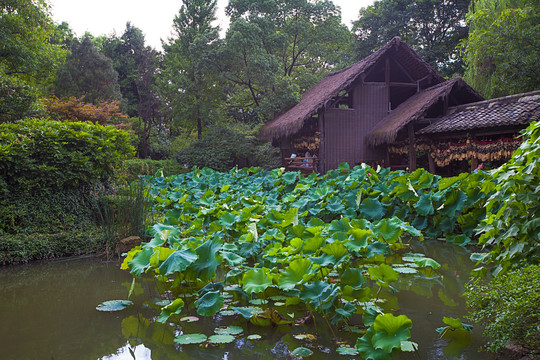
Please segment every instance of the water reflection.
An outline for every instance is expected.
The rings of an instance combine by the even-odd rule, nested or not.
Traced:
[[[138,345],[133,348],[128,342],[126,345],[119,349],[116,354],[114,354],[102,357],[100,360],[152,360],[151,350],[147,348],[143,345]]]

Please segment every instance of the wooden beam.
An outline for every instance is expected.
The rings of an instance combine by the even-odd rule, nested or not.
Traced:
[[[390,58],[386,55],[385,62],[385,77],[386,91],[387,95],[388,107],[387,112],[390,113],[392,106],[391,107],[390,96]]]
[[[412,122],[411,121],[408,125],[409,148],[409,171],[412,172],[416,170],[416,158],[415,141],[414,126]]]
[[[471,164],[470,171],[471,173],[475,171],[478,166],[478,159],[475,157],[471,159]]]
[[[415,81],[411,75],[409,73],[399,62],[392,59],[392,62],[398,66],[403,72],[408,77],[411,82],[415,83]]]

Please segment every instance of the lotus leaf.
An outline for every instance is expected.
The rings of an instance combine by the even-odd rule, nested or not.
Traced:
[[[180,314],[184,305],[184,301],[180,298],[176,299],[170,304],[164,307],[161,312],[157,320],[158,322],[165,323],[168,318],[173,314]]]
[[[104,302],[97,305],[96,310],[100,311],[109,312],[119,311],[124,310],[124,309],[133,305],[133,302],[128,300],[110,300]]]
[[[381,349],[390,354],[394,348],[401,348],[401,341],[407,341],[410,337],[410,329],[412,326],[412,321],[405,315],[394,316],[393,314],[385,314],[383,315],[378,315],[375,320],[372,326],[375,332],[372,337],[372,342],[376,350],[377,349]]]
[[[299,347],[295,349],[292,352],[293,355],[301,357],[307,357],[312,355],[313,353],[313,351],[307,348],[303,347]]]
[[[272,286],[272,278],[268,274],[270,270],[263,268],[259,268],[257,269],[253,269],[248,271],[244,274],[242,282],[243,284],[243,290],[248,294],[259,293],[265,290],[270,286]]]
[[[171,274],[175,272],[183,272],[198,258],[197,254],[190,250],[184,250],[180,251],[174,251],[159,267],[159,272],[162,274],[167,275]]]
[[[174,342],[182,345],[191,344],[199,344],[204,342],[207,340],[207,336],[203,334],[199,333],[195,333],[193,334],[185,334],[178,336],[174,339]]]
[[[311,272],[313,263],[308,259],[304,258],[300,258],[292,261],[289,265],[280,275],[278,279],[278,286],[284,290],[288,290],[293,289],[297,285],[309,280],[312,276]]]
[[[212,316],[216,314],[220,310],[223,305],[224,300],[222,296],[219,291],[210,291],[206,293],[195,302],[195,305],[197,309],[197,313],[202,316]]]

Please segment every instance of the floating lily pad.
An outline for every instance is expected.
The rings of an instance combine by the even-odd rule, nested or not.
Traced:
[[[251,340],[257,340],[261,339],[261,335],[256,334],[253,334],[246,337],[248,338],[246,339]]]
[[[110,300],[104,302],[100,304],[96,307],[96,310],[100,311],[109,312],[120,311],[134,304],[132,303],[134,302],[127,300]]]
[[[222,335],[220,334],[216,335],[213,335],[208,338],[208,342],[215,344],[224,344],[233,342],[235,339],[235,337],[231,335],[225,334]]]
[[[293,355],[303,357],[307,357],[312,355],[314,353],[311,350],[304,347],[299,347],[292,351],[292,353]]]
[[[271,296],[270,299],[274,301],[283,301],[287,299],[287,297],[281,295],[277,295],[275,296]]]
[[[358,355],[359,353],[359,351],[357,349],[347,345],[342,345],[335,350],[341,355]]]
[[[251,299],[253,300],[249,300],[249,304],[250,303],[253,305],[260,305],[267,304],[268,302],[267,300],[263,299]]]
[[[318,336],[311,334],[307,334],[304,333],[300,334],[296,334],[292,336],[298,340],[307,340],[312,341],[316,339],[317,337]]]
[[[397,273],[408,274],[413,274],[418,272],[419,271],[415,269],[410,267],[394,267],[394,271],[399,272]]]
[[[287,304],[283,302],[275,302],[274,305],[275,307],[279,307],[284,306]]]
[[[224,328],[217,328],[213,331],[217,334],[220,335],[235,335],[240,334],[244,331],[242,327],[241,326],[231,325],[231,326]]]
[[[219,313],[220,315],[225,316],[232,316],[236,314],[236,312],[232,310],[221,310]]]
[[[189,344],[198,344],[206,341],[207,340],[207,336],[201,333],[196,333],[192,334],[184,334],[176,337],[174,341],[175,342],[182,345]]]
[[[194,316],[185,316],[187,317],[183,317],[179,320],[182,322],[187,322],[192,323],[190,322],[195,322],[199,321],[199,318]]]
[[[414,342],[408,341],[401,341],[401,350],[404,351],[409,352],[413,352],[417,350],[418,348],[418,344]]]

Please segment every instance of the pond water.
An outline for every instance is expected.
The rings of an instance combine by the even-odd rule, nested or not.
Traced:
[[[153,321],[160,312],[147,301],[157,296],[153,280],[138,281],[132,299],[136,305],[121,312],[108,313],[95,311],[96,305],[106,300],[126,299],[132,278],[128,272],[120,270],[117,262],[107,263],[94,258],[78,258],[57,260],[0,268],[0,359],[105,359],[109,360],[132,359],[142,360],[173,359],[291,359],[290,351],[300,346],[311,348],[314,353],[309,359],[326,359],[330,358],[359,359],[358,356],[341,356],[336,353],[329,328],[320,322],[294,327],[257,327],[230,316],[217,316],[213,319],[202,319],[198,322],[162,325]],[[417,244],[416,251],[425,253],[443,265],[434,275],[431,281],[410,277],[395,285],[400,291],[387,297],[387,301],[398,314],[405,314],[413,320],[412,340],[420,345],[419,354],[407,353],[396,355],[394,359],[451,359],[472,360],[493,359],[491,355],[477,351],[483,343],[481,329],[475,328],[469,338],[460,342],[441,339],[435,329],[444,325],[442,321],[443,316],[463,318],[466,313],[464,300],[460,295],[473,264],[468,260],[469,253],[460,247],[434,241]],[[210,336],[217,325],[241,324],[246,336],[240,336],[231,344],[203,348],[196,345],[177,345],[172,341],[178,334],[201,332]],[[312,343],[294,338],[297,333],[317,334],[318,340]],[[345,332],[338,331],[335,335],[353,346],[355,337]],[[246,340],[248,334],[260,334],[261,340]]]

